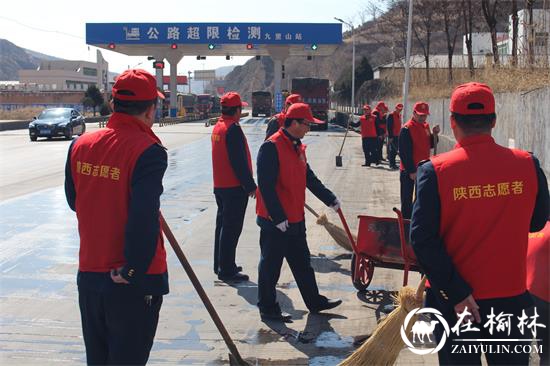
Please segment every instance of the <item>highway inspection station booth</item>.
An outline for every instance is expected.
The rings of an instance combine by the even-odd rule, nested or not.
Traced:
[[[169,88],[171,95],[177,95],[177,65],[184,56],[269,56],[273,59],[275,72],[274,81],[274,93],[278,106],[281,102],[281,83],[284,61],[290,56],[330,56],[342,41],[342,23],[164,23],[86,23],[86,44],[131,56],[151,56],[160,67],[165,59],[170,65],[170,79]],[[156,68],[157,86],[162,89],[163,81],[163,68]],[[177,102],[176,98],[170,98],[170,116],[176,115]]]

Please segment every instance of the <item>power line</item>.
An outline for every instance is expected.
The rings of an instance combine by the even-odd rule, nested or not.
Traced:
[[[7,17],[1,16],[0,15],[0,19],[2,19],[10,21],[19,25],[23,27],[37,31],[49,33],[53,33],[70,37],[76,38],[81,40],[85,40],[84,39],[83,37],[68,33],[55,30],[50,30],[36,27],[25,24],[15,19]]]

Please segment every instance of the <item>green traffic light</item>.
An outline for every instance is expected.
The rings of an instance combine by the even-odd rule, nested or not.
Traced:
[[[215,47],[215,45],[213,44],[209,44],[208,46],[209,50],[213,50]]]
[[[315,51],[315,50],[319,49],[318,48],[317,44],[312,44],[311,47],[311,49]]]

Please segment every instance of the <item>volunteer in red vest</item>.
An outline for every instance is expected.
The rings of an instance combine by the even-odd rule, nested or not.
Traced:
[[[307,243],[304,209],[306,192],[306,187],[326,205],[337,211],[341,205],[334,194],[322,184],[308,165],[305,151],[307,147],[300,141],[310,129],[310,123],[324,123],[314,118],[309,105],[302,103],[295,103],[287,109],[284,127],[263,143],[259,150],[257,164],[258,175],[257,222],[260,227],[260,240],[261,256],[259,266],[258,291],[258,305],[262,320],[275,320],[288,322],[292,319],[289,314],[282,311],[276,299],[276,288],[282,264],[285,257],[294,276],[303,299],[309,311],[313,313],[333,308],[342,303],[339,299],[329,299],[319,294],[314,272],[310,262],[310,254]]]
[[[253,176],[251,157],[246,137],[239,124],[242,108],[242,102],[239,94],[235,92],[229,92],[221,97],[222,114],[213,129],[211,136],[214,192],[217,206],[214,252],[214,271],[222,281],[246,281],[250,278],[242,272],[242,268],[235,263],[237,246],[242,229],[249,197],[255,198],[256,187]]]
[[[440,364],[481,364],[481,345],[494,348],[485,353],[488,365],[519,364],[528,365],[530,353],[518,352],[515,347],[527,344],[516,339],[532,339],[531,329],[524,328],[528,332],[521,335],[518,317],[532,305],[526,286],[526,265],[528,233],[542,230],[548,217],[549,201],[547,181],[537,159],[528,152],[504,147],[496,144],[490,133],[496,122],[495,101],[491,88],[484,84],[473,82],[457,86],[452,94],[449,108],[451,113],[450,122],[457,144],[452,151],[432,157],[418,166],[416,201],[413,209],[410,238],[416,256],[429,281],[425,305],[440,311],[451,329],[444,346],[438,353]],[[511,323],[510,327],[498,330],[497,325],[503,321],[494,319],[502,313]],[[436,344],[442,339],[445,329],[440,324],[435,327]],[[512,351],[497,353],[496,348],[508,345]],[[539,328],[537,333],[548,332],[547,328]],[[493,341],[482,342],[478,339],[489,339]],[[479,331],[464,331],[469,328]]]
[[[399,139],[400,167],[400,187],[401,209],[404,218],[411,218],[413,197],[417,167],[420,162],[429,158],[434,139],[430,129],[429,125],[426,121],[429,114],[429,107],[427,103],[423,102],[416,102],[413,108],[413,116],[408,122],[404,124],[400,132]],[[433,134],[438,134],[440,130],[438,124],[432,128]]]
[[[158,100],[165,97],[157,91],[155,77],[145,70],[131,69],[119,75],[112,89],[112,107],[114,111],[105,128],[79,137],[70,145],[65,171],[65,191],[68,204],[77,215],[80,240],[79,265],[77,281],[87,364],[131,364],[142,365],[147,362],[155,334],[163,297],[169,291],[165,248],[159,220],[160,196],[163,191],[162,179],[167,167],[167,154],[159,139],[152,130]]]
[[[365,163],[361,166],[369,166],[374,163],[379,163],[377,156],[378,141],[376,125],[375,124],[375,117],[371,113],[371,109],[369,105],[365,104],[363,107],[364,114],[360,117],[360,120],[356,123],[352,122],[349,124],[355,127],[360,127],[360,131],[361,135],[363,153],[364,151]]]
[[[546,325],[547,328],[537,333],[538,345],[542,348],[543,352],[539,353],[540,361],[540,365],[549,365],[550,339],[550,275],[549,267],[550,259],[550,218],[544,227],[541,231],[529,234],[527,254],[527,288],[533,300],[538,317],[536,322]],[[534,314],[534,309],[529,313],[532,317]]]
[[[272,135],[280,129],[284,124],[286,111],[291,105],[295,103],[302,102],[302,96],[299,94],[291,94],[286,98],[285,103],[284,109],[280,113],[276,114],[268,121],[268,125],[266,131],[266,140]]]
[[[388,111],[387,105],[382,101],[378,102],[373,111],[372,114],[375,118],[375,122],[377,133],[377,160],[376,165],[378,165],[383,160],[384,160],[382,151],[385,139],[387,135],[387,124],[386,115]]]
[[[403,104],[399,103],[395,105],[395,109],[392,113],[388,115],[387,119],[388,141],[388,153],[389,167],[393,170],[397,170],[398,168],[396,164],[396,157],[398,153],[399,142],[399,137],[402,123],[401,114],[403,108]]]

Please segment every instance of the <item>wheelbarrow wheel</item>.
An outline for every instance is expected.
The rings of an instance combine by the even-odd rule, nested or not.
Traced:
[[[374,263],[366,257],[362,256],[358,258],[354,252],[351,259],[351,275],[353,284],[356,289],[360,292],[365,292],[370,284],[371,282],[374,270]],[[355,268],[358,264],[358,274],[356,278],[355,272]]]

